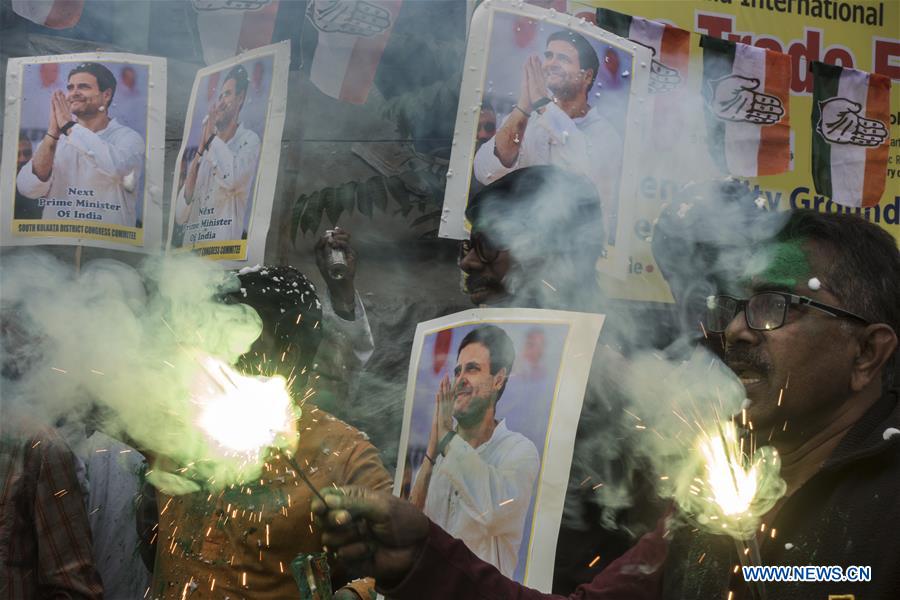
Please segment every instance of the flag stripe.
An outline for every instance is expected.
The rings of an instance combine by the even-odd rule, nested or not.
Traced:
[[[813,62],[812,69],[814,77],[812,119],[812,172],[814,185],[817,193],[830,198],[833,194],[831,176],[831,146],[818,131],[818,126],[821,116],[820,103],[837,95],[838,90],[837,85],[839,80],[841,67],[818,62]]]
[[[760,133],[760,143],[757,160],[758,166],[757,176],[769,175],[781,173],[787,171],[790,166],[790,133],[789,110],[789,94],[791,74],[791,63],[788,55],[764,49],[765,55],[765,92],[779,98],[784,106],[785,112],[781,119],[775,124],[759,127]]]
[[[245,11],[242,21],[238,42],[237,52],[261,47],[271,43],[280,0],[274,0],[260,10]]]
[[[666,25],[664,33],[662,38],[660,52],[660,61],[667,66],[677,69],[680,73],[684,81],[686,81],[690,57],[690,32],[673,26]]]
[[[333,98],[340,98],[345,73],[348,68],[357,36],[349,34],[336,32],[326,33],[319,32],[318,39],[310,70],[310,79],[320,91]]]
[[[597,8],[596,15],[597,24],[602,28],[622,38],[628,38],[631,27],[632,16],[627,15],[610,9],[602,8]]]
[[[661,45],[665,26],[659,23],[636,17],[631,20],[628,38],[650,47],[654,49],[654,58],[660,61],[661,51]]]
[[[831,155],[832,201],[847,206],[860,206],[863,190],[866,156],[866,147],[851,144],[832,144]],[[868,86],[868,79],[866,73],[853,69],[842,69],[838,82],[837,96],[859,104],[862,108],[860,114],[865,115]]]
[[[731,74],[735,57],[736,45],[727,41],[703,35],[699,45],[704,48],[703,57],[703,73],[704,85],[702,91],[704,95],[711,95],[711,90],[708,86],[709,82]],[[727,171],[727,165],[725,161],[725,123],[715,117],[711,110],[705,110],[705,116],[707,127],[708,144],[713,159],[723,171]]]
[[[884,192],[886,180],[886,169],[890,145],[890,135],[882,144],[876,147],[867,149],[862,202],[863,207],[875,206],[879,203]],[[867,118],[879,120],[889,126],[890,122],[890,79],[883,75],[871,73],[869,77],[865,114]]]
[[[356,104],[365,103],[370,89],[374,80],[378,65],[392,32],[392,28],[399,14],[402,0],[388,1],[382,2],[380,6],[390,12],[391,27],[380,34],[370,38],[359,38],[353,48],[347,72],[344,77],[340,95],[340,100]]]
[[[729,121],[725,126],[725,158],[729,173],[742,176],[755,176],[758,172],[757,156],[761,138],[761,127],[754,123]],[[765,56],[765,50],[742,44],[738,44],[735,51],[735,57],[731,74],[758,80],[761,89],[765,80],[766,61]]]

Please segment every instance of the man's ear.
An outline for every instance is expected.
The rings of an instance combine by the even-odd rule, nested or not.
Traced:
[[[851,374],[851,389],[856,392],[860,391],[865,388],[874,380],[880,378],[882,369],[897,347],[898,339],[896,334],[891,327],[883,323],[868,325],[858,339],[859,345],[859,350],[854,362]]]
[[[492,389],[495,391],[499,391],[507,381],[507,370],[505,367],[500,369],[497,373],[493,375],[493,380]]]
[[[103,105],[107,111],[111,105],[112,95],[112,90],[113,89],[109,88],[100,93],[104,99]]]

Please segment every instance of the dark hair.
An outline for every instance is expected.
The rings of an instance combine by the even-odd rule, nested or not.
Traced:
[[[230,79],[235,80],[235,88],[237,94],[245,93],[249,85],[249,80],[247,72],[243,65],[235,65],[227,73],[223,81],[223,85]]]
[[[242,288],[227,295],[226,301],[245,304],[256,310],[262,320],[263,332],[249,352],[241,356],[238,365],[244,372],[253,373],[278,374],[293,382],[292,389],[298,389],[305,385],[322,337],[322,309],[313,284],[298,270],[290,266],[274,266],[243,270],[237,274]]]
[[[457,359],[464,348],[473,343],[480,343],[488,349],[490,356],[490,373],[495,376],[501,369],[506,368],[506,378],[495,399],[495,405],[505,389],[511,373],[515,358],[515,351],[512,341],[504,330],[494,325],[484,325],[471,330],[463,339],[457,351]]]
[[[895,239],[887,232],[878,226],[854,214],[821,213],[808,209],[799,209],[792,212],[787,222],[777,236],[778,241],[807,241],[824,244],[831,255],[825,263],[828,269],[827,275],[829,288],[840,301],[844,308],[861,316],[873,323],[886,323],[896,332],[900,331],[900,255]]]
[[[98,63],[89,62],[87,63],[82,63],[78,65],[70,71],[67,77],[67,81],[71,79],[72,75],[79,73],[87,73],[93,75],[97,82],[98,88],[101,93],[111,88],[112,92],[109,101],[106,106],[107,110],[112,102],[114,97],[117,85],[116,79],[112,72],[107,67]]]
[[[547,40],[547,46],[553,41],[563,41],[569,43],[576,49],[578,56],[580,68],[586,70],[592,70],[593,73],[589,84],[586,91],[588,93],[593,86],[598,74],[600,62],[596,52],[588,40],[583,36],[575,32],[568,30],[561,30],[550,35]]]
[[[596,261],[603,254],[605,245],[605,232],[600,199],[595,185],[587,178],[556,166],[541,165],[518,169],[484,187],[470,199],[465,213],[474,230],[479,228],[498,247],[508,249],[517,262],[525,266],[551,256],[561,257],[578,272],[578,277],[593,276]]]

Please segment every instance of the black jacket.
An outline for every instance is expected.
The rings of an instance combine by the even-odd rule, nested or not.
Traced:
[[[814,565],[847,567],[854,566],[871,566],[871,582],[815,582],[765,583],[768,600],[827,600],[834,596],[857,600],[895,600],[900,598],[900,408],[897,391],[887,393],[854,425],[822,468],[786,501],[772,525],[776,530],[775,540],[767,536],[760,545],[762,564],[794,566]],[[751,597],[740,573],[734,574],[734,566],[739,563],[733,540],[725,536],[700,536],[685,529],[676,535],[671,544],[663,581],[663,597],[681,600],[726,598],[730,589],[734,591],[734,600]]]

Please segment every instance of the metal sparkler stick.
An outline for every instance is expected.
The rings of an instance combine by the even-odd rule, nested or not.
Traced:
[[[292,456],[288,456],[287,458],[291,466],[307,486],[315,495],[319,499],[327,506],[325,499],[312,483],[296,461]]]

